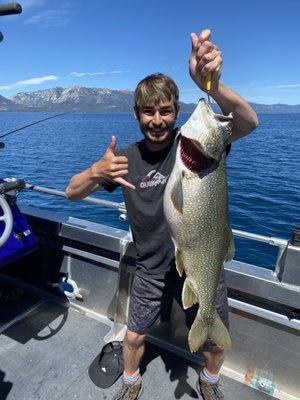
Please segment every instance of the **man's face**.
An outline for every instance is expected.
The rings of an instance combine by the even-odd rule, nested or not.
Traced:
[[[173,101],[162,101],[157,105],[146,106],[139,110],[134,111],[136,117],[139,121],[141,130],[145,137],[146,143],[149,149],[153,151],[161,150],[168,145],[171,139],[172,133],[178,113]]]

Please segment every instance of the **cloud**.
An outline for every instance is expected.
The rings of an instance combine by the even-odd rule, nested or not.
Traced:
[[[31,85],[39,85],[45,83],[43,82],[51,81],[55,81],[59,79],[60,78],[54,75],[50,75],[50,76],[39,77],[33,78],[27,80],[21,81],[16,82],[9,85],[6,85],[0,86],[0,90],[10,90],[14,88],[23,87],[25,87]]]
[[[295,83],[297,84],[290,84],[280,85],[266,86],[262,88],[264,89],[287,89],[300,88],[300,83]]]
[[[66,25],[71,21],[71,19],[67,10],[63,10],[59,9],[61,10],[49,10],[41,11],[41,12],[34,15],[24,21],[24,24],[36,24],[40,26],[41,27],[58,27]]]
[[[102,70],[98,72],[71,72],[69,75],[73,77],[85,77],[101,75],[110,74],[120,74],[124,72],[120,70],[118,70],[108,71]]]
[[[296,89],[300,88],[300,83],[289,84],[271,85],[263,86],[265,85],[258,86],[257,84],[253,83],[248,83],[250,84],[235,85],[229,86],[232,88],[237,90],[241,90],[245,89],[253,91],[261,90],[265,90],[290,89]]]
[[[26,80],[16,82],[11,84],[3,85],[0,86],[0,90],[7,91],[18,88],[20,88],[32,85],[40,85],[48,81],[55,81],[63,79],[72,77],[73,78],[78,78],[95,76],[99,75],[112,74],[119,74],[124,72],[120,70],[107,71],[103,70],[100,71],[94,72],[72,72],[68,74],[70,75],[63,77],[59,77],[55,75],[51,75],[42,77],[37,77]]]
[[[93,76],[99,75],[103,75],[107,73],[107,72],[103,70],[104,71],[90,73],[88,72],[84,72],[78,73],[80,72],[74,72],[70,73],[70,76],[75,77]]]

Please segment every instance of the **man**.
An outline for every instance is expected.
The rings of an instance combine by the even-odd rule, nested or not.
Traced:
[[[170,78],[161,74],[148,76],[138,84],[135,93],[134,114],[139,123],[144,139],[118,151],[116,149],[116,137],[112,136],[111,142],[103,157],[89,168],[73,177],[66,191],[68,199],[81,199],[103,186],[109,192],[121,185],[137,252],[137,268],[132,287],[126,333],[123,346],[124,370],[122,386],[113,400],[138,399],[142,393],[142,381],[139,371],[139,364],[144,352],[145,337],[150,327],[164,317],[164,306],[168,301],[170,291],[180,303],[182,280],[174,268],[174,248],[166,227],[163,212],[163,197],[166,181],[171,172],[175,158],[176,146],[174,139],[176,134],[175,123],[179,110],[178,88]],[[232,112],[234,116],[231,142],[251,132],[258,124],[257,117],[252,108],[237,94],[222,84],[219,80],[221,71],[222,59],[220,51],[210,40],[210,30],[204,30],[199,37],[194,33],[191,34],[192,48],[189,64],[190,76],[201,90],[206,91],[206,76],[212,72],[211,95],[221,108],[224,114]],[[207,342],[204,347],[205,366],[197,382],[197,387],[205,400],[224,399],[219,387],[219,372],[225,356],[224,351],[212,342]],[[228,327],[228,315],[226,287],[224,281],[224,271],[222,271],[218,291],[216,307],[224,323]],[[187,325],[192,321],[191,310],[187,310]]]

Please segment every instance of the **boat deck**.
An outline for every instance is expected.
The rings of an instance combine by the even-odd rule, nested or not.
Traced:
[[[86,400],[111,399],[119,386],[118,382],[109,389],[102,389],[97,386],[97,377],[98,367],[97,358],[104,343],[103,339],[110,329],[109,325],[95,319],[71,307],[67,307],[52,300],[24,290],[23,294],[13,299],[0,298],[0,400],[60,400],[82,399]],[[195,390],[195,383],[199,366],[147,342],[146,350],[141,369],[145,385],[145,389],[142,399],[146,400],[161,399],[167,400],[201,398]],[[256,400],[271,399],[268,395],[226,377],[222,377],[223,391],[227,400],[237,399],[242,400]]]

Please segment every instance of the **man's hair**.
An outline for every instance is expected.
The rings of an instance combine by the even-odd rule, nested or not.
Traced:
[[[138,112],[144,107],[148,106],[157,105],[162,101],[173,101],[177,112],[179,108],[179,91],[177,86],[173,80],[169,77],[160,73],[156,74],[152,74],[146,77],[138,83],[137,87],[136,87],[134,96],[135,104],[134,106]]]

